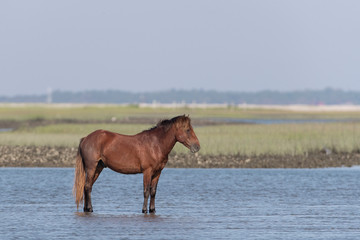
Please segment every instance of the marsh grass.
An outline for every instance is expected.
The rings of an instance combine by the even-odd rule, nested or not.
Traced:
[[[205,155],[210,155],[243,154],[249,155],[272,154],[289,154],[293,155],[306,154],[312,151],[319,151],[325,148],[332,149],[338,151],[350,152],[355,150],[360,149],[360,123],[317,123],[295,124],[253,125],[231,125],[209,126],[195,127],[195,131],[201,143],[201,149],[200,154]],[[153,125],[139,124],[55,124],[53,125],[43,126],[32,128],[19,129],[13,132],[0,133],[0,144],[5,145],[43,145],[77,147],[80,138],[85,136],[96,129],[104,129],[120,133],[131,135],[151,127]],[[186,153],[190,151],[179,143],[174,147],[174,152],[179,153]]]
[[[360,123],[338,123],[316,124],[312,123],[310,124],[253,125],[228,125],[222,126],[197,128],[196,131],[202,146],[201,154],[209,154],[213,155],[226,154],[244,154],[249,155],[272,154],[288,154],[293,155],[306,154],[312,151],[319,151],[326,148],[338,151],[350,152],[360,148]],[[175,151],[182,153],[183,149],[176,146]]]
[[[31,128],[21,128],[15,131],[11,132],[0,133],[0,145],[24,145],[47,146],[59,146],[76,147],[78,144],[81,138],[98,129],[102,129],[129,135],[134,134],[150,127],[150,125],[138,124],[54,124],[50,125]]]
[[[135,105],[126,106],[118,105],[63,105],[59,104],[41,105],[31,105],[27,104],[25,105],[15,105],[15,107],[10,105],[4,105],[0,106],[0,120],[26,121],[27,120],[54,120],[64,119],[87,120],[109,120],[114,117],[118,119],[121,119],[129,117],[168,117],[183,114],[192,114],[194,111],[190,109],[166,109],[140,108]]]
[[[243,131],[244,137],[239,145],[243,145],[245,148],[239,150],[240,153],[251,154],[290,154],[294,155],[299,154],[306,154],[311,151],[317,151],[325,148],[336,149],[339,151],[351,151],[358,148],[360,144],[355,140],[359,138],[360,125],[358,124],[334,123],[336,124],[298,124],[276,125],[264,125],[254,126]]]
[[[282,110],[260,109],[225,108],[200,109],[180,108],[140,108],[135,105],[130,106],[110,105],[33,105],[29,104],[23,105],[10,105],[2,104],[0,108],[0,120],[25,122],[29,120],[61,120],[65,119],[103,121],[109,122],[111,118],[122,119],[132,117],[140,117],[161,119],[189,113],[192,118],[201,118],[205,119],[218,118],[261,119],[337,119],[358,120],[354,122],[330,123],[284,124],[264,125],[221,125],[194,127],[201,144],[200,154],[204,155],[239,154],[253,155],[268,154],[306,154],[311,151],[318,151],[324,148],[334,149],[338,151],[348,152],[360,149],[360,112],[295,112]],[[104,129],[120,133],[132,135],[156,125],[135,124],[66,124],[62,123],[36,127],[23,127],[11,132],[0,132],[0,145],[43,145],[77,147],[80,138],[97,129]],[[173,152],[182,153],[190,152],[183,146],[177,143]]]

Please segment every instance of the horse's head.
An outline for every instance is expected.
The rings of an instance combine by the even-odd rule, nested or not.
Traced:
[[[188,117],[184,115],[182,116],[177,117],[176,123],[176,134],[175,132],[176,140],[178,141],[191,150],[191,152],[195,153],[199,151],[200,149],[200,144],[198,139],[191,125],[191,121],[189,117]]]

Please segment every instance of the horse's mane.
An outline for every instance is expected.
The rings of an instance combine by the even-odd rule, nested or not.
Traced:
[[[161,120],[157,123],[157,125],[153,127],[148,130],[149,131],[159,128],[163,128],[166,133],[169,130],[173,124],[189,124],[191,120],[188,116],[182,115],[169,119]]]

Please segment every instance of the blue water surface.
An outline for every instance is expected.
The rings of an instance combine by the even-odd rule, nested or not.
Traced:
[[[156,214],[142,214],[142,175],[122,175],[105,168],[93,188],[93,201],[94,213],[87,214],[77,211],[71,192],[73,181],[73,168],[0,168],[0,239],[7,239],[360,239],[360,167],[348,168],[316,169],[165,169],[161,175],[157,193]]]

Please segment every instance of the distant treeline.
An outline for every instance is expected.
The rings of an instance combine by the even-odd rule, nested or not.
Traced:
[[[151,103],[155,102],[160,103],[203,103],[216,104],[220,103],[233,104],[305,104],[314,105],[325,104],[329,105],[334,104],[360,104],[360,92],[352,91],[345,91],[328,88],[323,90],[314,90],[292,91],[287,92],[271,91],[247,92],[226,92],[199,90],[173,90],[153,92],[148,92],[136,93],[118,90],[98,91],[99,90],[75,92],[65,91],[53,91],[51,95],[47,94],[41,95],[27,95],[8,97],[0,97],[0,102],[23,102],[42,103],[46,102],[59,103],[112,103],[119,104],[126,103],[130,104],[145,103]]]

